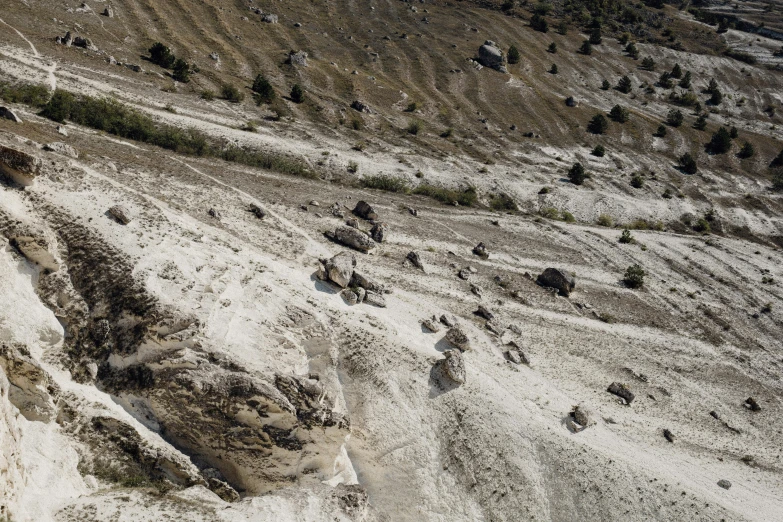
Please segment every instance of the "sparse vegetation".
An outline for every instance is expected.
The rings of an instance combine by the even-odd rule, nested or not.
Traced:
[[[594,134],[601,134],[605,133],[608,128],[608,122],[606,118],[601,114],[597,114],[592,118],[587,127],[588,131]]]
[[[406,129],[407,132],[412,135],[418,135],[420,131],[421,131],[423,126],[421,121],[417,120],[414,120],[410,121],[408,126]]]
[[[478,196],[475,188],[469,187],[460,191],[453,190],[428,184],[423,184],[418,186],[413,190],[413,194],[422,195],[439,201],[446,204],[452,205],[457,204],[470,207],[476,205],[478,201]]]
[[[684,115],[679,109],[673,109],[668,112],[666,122],[669,125],[673,127],[677,127],[681,126],[684,121]]]
[[[350,161],[347,166],[347,168],[348,172],[353,173],[357,173],[359,168],[358,163],[354,161]]]
[[[6,102],[24,104],[36,108],[40,108],[46,105],[50,98],[50,92],[44,85],[20,84],[13,84],[4,82],[0,82],[0,99]]]
[[[515,64],[519,63],[520,57],[520,53],[518,49],[515,45],[511,45],[508,51],[507,55],[507,59],[509,64]]]
[[[632,84],[631,79],[627,76],[622,76],[618,82],[617,90],[625,94],[631,93],[632,88]]]
[[[272,85],[262,74],[258,74],[254,80],[251,88],[255,95],[257,105],[268,104],[274,100],[276,94]]]
[[[497,211],[518,211],[518,206],[514,200],[514,199],[509,196],[510,195],[503,193],[491,195],[490,204],[490,208]]]
[[[627,268],[624,274],[623,281],[627,287],[636,289],[642,287],[644,283],[645,272],[641,266],[637,264],[633,264]]]
[[[599,215],[597,222],[598,225],[604,227],[613,227],[614,223],[613,217],[608,214],[604,213],[603,213]]]
[[[628,110],[623,107],[619,105],[615,105],[609,112],[609,117],[614,121],[620,123],[626,123],[629,119],[629,115]]]
[[[628,244],[634,243],[635,241],[629,229],[624,229],[622,232],[620,237],[618,241],[619,243]]]
[[[711,140],[706,147],[711,154],[726,154],[731,148],[731,138],[729,133],[725,127],[720,127],[712,136]]]
[[[366,176],[361,179],[361,183],[363,187],[397,193],[407,193],[410,191],[410,187],[407,181],[403,178],[390,175],[380,174],[381,175]]]
[[[244,95],[236,86],[229,84],[224,84],[221,89],[221,96],[223,99],[232,103],[240,103],[244,99]]]
[[[639,189],[644,187],[644,180],[639,174],[635,174],[631,177],[630,184],[633,188]]]
[[[568,177],[571,182],[576,185],[582,185],[587,178],[591,177],[585,171],[585,170],[581,163],[577,162],[571,168],[568,173]]]
[[[605,155],[605,150],[604,146],[599,144],[600,145],[595,146],[593,150],[591,151],[591,155],[598,157],[604,157]]]
[[[304,102],[305,96],[304,89],[298,84],[294,84],[290,92],[290,97],[293,102],[298,104]]]
[[[679,159],[679,166],[682,171],[688,174],[696,174],[697,170],[696,160],[688,153],[684,153]]]

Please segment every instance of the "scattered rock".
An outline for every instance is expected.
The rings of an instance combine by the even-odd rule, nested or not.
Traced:
[[[380,284],[358,271],[354,270],[351,280],[350,284],[351,286],[360,287],[370,292],[380,293],[386,293],[386,290],[383,285]]]
[[[568,297],[576,285],[576,281],[574,277],[556,268],[547,268],[543,273],[538,276],[537,281],[539,285],[557,289],[562,296]]]
[[[210,208],[208,211],[208,215],[213,218],[218,219],[222,218],[221,217],[221,215],[219,211],[213,208]]]
[[[464,384],[466,381],[466,373],[465,366],[462,354],[459,350],[449,350],[444,353],[445,358],[442,362],[442,367],[445,373],[450,379],[459,384]]]
[[[570,96],[566,98],[565,103],[568,107],[574,107],[578,106],[578,104],[574,98],[575,97]]]
[[[437,323],[435,316],[431,318],[424,319],[420,322],[425,328],[431,332],[435,333],[440,331],[440,327]]]
[[[66,127],[62,125],[58,125],[57,130],[58,133],[63,136],[68,136],[68,133]]]
[[[530,364],[530,360],[518,344],[514,341],[511,341],[506,344],[510,347],[505,353],[507,359],[512,362],[516,364],[523,364],[528,365]]]
[[[625,401],[625,404],[630,405],[633,400],[634,400],[635,396],[626,386],[627,385],[617,382],[613,382],[607,389],[607,391],[619,397]]]
[[[583,406],[577,405],[570,414],[571,418],[580,426],[584,429],[588,427],[591,423],[592,416],[592,412]]]
[[[22,121],[11,109],[1,106],[0,107],[0,119],[4,119],[12,121],[16,123],[22,123]]]
[[[93,51],[98,51],[98,49],[89,38],[76,36],[73,40],[73,45],[79,47],[87,49]]]
[[[481,65],[505,72],[506,58],[502,50],[491,40],[487,40],[478,50],[478,61]]]
[[[363,113],[371,113],[371,109],[364,103],[360,101],[356,100],[352,102],[351,107],[352,108],[357,111]]]
[[[262,15],[261,20],[266,23],[274,24],[278,23],[278,15],[272,14],[267,13]]]
[[[135,64],[124,63],[123,66],[129,69],[134,72],[140,73],[143,72],[143,68],[139,65]]]
[[[406,259],[413,267],[423,270],[424,268],[419,253],[412,251],[407,254]]]
[[[60,142],[54,142],[48,144],[44,146],[44,150],[73,158],[78,159],[79,155],[78,151],[74,148],[66,143]]]
[[[213,61],[220,61],[220,57],[218,53],[216,52],[211,52],[209,56]]]
[[[449,329],[445,336],[446,340],[453,345],[463,351],[467,351],[470,350],[470,341],[468,337],[461,327],[456,325]]]
[[[364,300],[366,296],[366,291],[364,288],[358,287],[354,289],[354,293],[356,293],[357,297],[357,302],[361,304]]]
[[[356,258],[351,252],[341,252],[324,263],[326,273],[329,279],[340,287],[344,288],[348,287],[351,281],[356,263]]]
[[[674,443],[675,439],[675,437],[670,430],[666,429],[663,430],[663,435],[669,443]]]
[[[456,326],[457,322],[454,318],[445,314],[442,314],[439,319],[441,323],[450,328]]]
[[[365,297],[364,302],[381,308],[385,308],[386,306],[385,298],[381,294],[369,291],[367,291]]]
[[[490,321],[494,319],[495,315],[493,311],[483,305],[479,305],[478,309],[473,313]]]
[[[267,215],[265,211],[259,206],[255,204],[250,204],[249,209],[249,211],[253,214],[259,219],[264,219]]]
[[[320,207],[320,203],[319,202],[315,200],[311,200],[309,203],[310,206]]]
[[[341,295],[345,300],[348,303],[352,305],[358,303],[358,296],[353,290],[349,288],[345,288],[345,289],[341,291]]]
[[[731,482],[725,479],[722,479],[718,481],[717,485],[722,488],[726,490],[728,490],[731,488],[732,484]]]
[[[458,273],[458,277],[464,280],[468,280],[471,274],[470,270],[465,269],[461,269]]]
[[[744,401],[744,406],[752,411],[756,412],[761,410],[761,407],[753,397],[750,397]]]
[[[330,213],[334,216],[339,218],[343,218],[345,214],[344,213],[339,203],[335,202],[329,209]]]
[[[208,488],[225,502],[237,502],[241,498],[238,492],[226,482],[217,478],[211,477],[207,479]]]
[[[42,165],[42,161],[38,158],[22,151],[0,145],[0,176],[24,187],[32,185],[35,179],[40,173]]]
[[[127,208],[121,205],[115,205],[108,210],[110,216],[114,218],[118,222],[123,225],[127,225],[132,219],[132,218]]]
[[[308,54],[303,51],[290,51],[288,58],[288,63],[292,65],[306,67],[308,66]]]
[[[713,418],[717,419],[715,420],[720,420],[720,416],[718,412],[714,410],[709,413]]]
[[[470,286],[471,292],[475,295],[479,297],[482,297],[482,291],[481,287],[475,284],[471,283]]]
[[[354,228],[346,226],[341,226],[336,228],[334,234],[334,239],[338,242],[344,245],[366,253],[371,249],[374,248],[374,243],[368,235]]]
[[[357,229],[359,228],[358,220],[355,218],[347,218],[345,224],[348,226]]]
[[[472,250],[473,254],[478,256],[484,259],[488,259],[489,255],[483,242],[481,242],[475,246]]]
[[[388,226],[384,223],[376,222],[371,229],[370,234],[373,240],[378,243],[382,243],[384,240],[388,230]]]
[[[105,16],[109,18],[113,18],[114,16],[113,9],[109,6],[107,6],[102,13],[103,16]]]
[[[359,201],[353,210],[353,214],[363,219],[368,220],[373,220],[373,221],[378,219],[378,215],[374,208],[364,201]]]
[[[413,216],[416,217],[418,217],[418,210],[414,208],[410,207],[407,207],[408,212]]]

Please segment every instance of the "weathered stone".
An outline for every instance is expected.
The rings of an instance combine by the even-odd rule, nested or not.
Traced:
[[[423,264],[418,253],[414,251],[412,251],[407,254],[406,259],[410,264],[416,268],[424,270]]]
[[[384,223],[376,222],[371,229],[370,234],[373,240],[378,243],[382,243],[383,242],[388,231],[388,226]]]
[[[44,146],[44,150],[73,158],[78,159],[79,155],[78,151],[74,148],[66,143],[60,142],[54,142],[48,144]]]
[[[731,488],[732,484],[731,482],[725,479],[722,479],[718,481],[717,485],[722,488],[726,490],[728,490]]]
[[[478,50],[478,61],[481,65],[505,72],[506,58],[502,50],[491,40],[487,40]]]
[[[132,218],[127,208],[121,205],[115,205],[109,209],[109,213],[115,220],[121,224],[126,225],[132,220]]]
[[[278,23],[278,15],[267,13],[268,14],[263,14],[261,18],[263,22],[268,23],[274,24]]]
[[[98,49],[89,38],[77,36],[73,40],[73,45],[79,47],[94,51],[98,51]]]
[[[338,242],[349,247],[363,252],[367,252],[374,247],[374,243],[368,235],[354,228],[346,226],[339,226],[334,233],[334,239]]]
[[[42,161],[38,158],[22,151],[0,145],[0,175],[21,186],[28,186],[32,185],[35,179],[40,173],[42,165]]]
[[[330,259],[324,264],[327,274],[330,280],[339,286],[345,288],[350,284],[356,262],[355,256],[349,252],[341,252]]]
[[[592,413],[587,408],[577,405],[571,413],[571,416],[575,422],[584,428],[588,427],[591,423]]]
[[[378,220],[378,215],[374,208],[364,201],[359,201],[353,210],[353,213],[357,216],[366,220]]]
[[[464,384],[466,381],[466,371],[464,361],[462,354],[459,350],[449,350],[444,353],[445,359],[443,359],[441,364],[445,374],[452,380],[458,384]]]
[[[364,288],[358,287],[354,289],[354,292],[357,296],[357,302],[361,304],[364,300],[366,296],[366,291]]]
[[[422,319],[421,324],[428,330],[434,333],[440,331],[440,327],[437,322],[434,316],[431,318]]]
[[[754,412],[761,411],[761,407],[753,397],[749,397],[744,403],[745,407],[749,409]]]
[[[460,326],[456,325],[449,329],[444,338],[450,343],[461,350],[464,351],[470,350],[470,339]]]
[[[8,396],[8,400],[16,407],[27,420],[33,421],[50,422],[56,415],[55,397],[51,396],[50,391],[56,391],[56,384],[51,380],[49,375],[29,353],[24,345],[15,345],[2,343],[0,347],[0,366],[11,384]]]
[[[102,15],[107,17],[109,18],[113,18],[114,16],[113,9],[109,6],[107,6],[104,10],[102,14]]]
[[[352,108],[357,111],[363,113],[371,113],[371,108],[370,110],[369,106],[362,102],[357,100],[356,100],[352,102],[351,107]]]
[[[288,63],[292,65],[306,67],[308,66],[308,53],[301,51],[290,51],[288,58]]]
[[[537,281],[541,286],[543,286],[557,289],[562,296],[568,297],[576,284],[575,278],[565,272],[555,268],[547,268],[543,273],[538,276]]]
[[[619,397],[624,400],[626,404],[630,405],[636,396],[628,389],[626,385],[618,382],[613,382],[607,389],[607,391]]]
[[[350,282],[351,286],[360,287],[370,292],[374,292],[380,294],[385,292],[385,286],[358,271],[354,270]]]
[[[453,327],[457,324],[456,320],[452,317],[448,315],[444,314],[442,314],[439,319],[441,323],[448,327]]]
[[[345,224],[350,227],[357,229],[359,228],[358,220],[355,218],[347,218]]]
[[[315,275],[318,280],[324,281],[328,280],[328,275],[326,271],[326,269],[323,263],[319,262],[317,266]]]
[[[22,123],[22,121],[11,109],[1,106],[0,107],[0,119],[4,119],[12,121],[16,123]]]
[[[470,270],[465,269],[461,269],[458,273],[459,278],[464,280],[468,280],[471,274]]]
[[[340,292],[342,296],[348,304],[356,304],[359,302],[357,294],[350,288],[346,288]]]
[[[225,502],[235,502],[239,501],[241,497],[237,491],[224,481],[217,478],[209,477],[207,481],[208,488]]]
[[[54,272],[59,270],[60,266],[57,260],[51,252],[47,241],[43,237],[37,236],[31,236],[20,235],[11,237],[9,242],[11,246],[17,250],[30,262],[40,265],[43,269]]]
[[[488,259],[489,255],[483,242],[481,242],[475,246],[472,250],[473,254],[478,256],[484,259]]]
[[[495,316],[494,312],[490,309],[482,305],[479,305],[478,309],[473,313],[489,321],[494,320]]]
[[[675,438],[671,431],[667,429],[663,429],[663,435],[669,443],[674,443],[675,439]]]
[[[220,219],[221,217],[221,213],[217,210],[213,208],[210,208],[208,211],[208,215],[213,218],[216,219]]]
[[[381,294],[369,291],[367,291],[365,295],[364,302],[381,308],[385,308],[386,306],[385,298]]]
[[[262,219],[266,217],[266,211],[264,210],[259,206],[255,204],[250,204],[249,209],[249,211],[255,215],[258,219]]]

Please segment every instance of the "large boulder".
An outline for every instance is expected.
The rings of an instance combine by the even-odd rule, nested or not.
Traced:
[[[44,150],[73,158],[78,159],[79,155],[78,151],[73,147],[65,143],[61,142],[54,142],[48,144],[44,146]]]
[[[555,268],[547,268],[543,273],[538,276],[537,281],[541,286],[543,286],[557,289],[560,295],[568,297],[576,284],[575,277],[565,272]]]
[[[357,216],[362,218],[366,220],[374,220],[378,219],[378,215],[374,208],[364,201],[359,201],[353,210],[353,213]]]
[[[445,358],[442,362],[442,367],[445,374],[452,380],[458,384],[464,384],[466,381],[466,371],[464,361],[462,354],[459,350],[449,350],[444,353]]]
[[[470,340],[467,335],[459,325],[457,325],[449,329],[445,336],[446,340],[453,345],[463,351],[466,351],[470,349]]]
[[[331,281],[343,288],[347,287],[350,283],[353,274],[353,270],[356,265],[356,258],[352,253],[346,252],[342,252],[329,259],[325,264],[326,273]]]
[[[507,72],[505,68],[506,62],[506,58],[502,50],[491,40],[487,40],[479,49],[478,54],[478,60],[481,65],[495,69],[503,72]]]
[[[0,119],[6,119],[12,121],[16,123],[22,123],[22,121],[12,110],[2,106],[0,106]]]
[[[367,252],[374,247],[374,243],[368,235],[354,228],[346,226],[340,226],[335,229],[334,238],[337,242],[349,247],[366,253]]]
[[[22,186],[28,186],[32,185],[35,179],[40,173],[42,165],[42,161],[38,158],[22,151],[0,145],[0,176]]]

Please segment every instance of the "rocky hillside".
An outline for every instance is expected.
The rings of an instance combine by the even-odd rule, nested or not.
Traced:
[[[494,520],[777,520],[783,512],[781,282],[783,155],[781,41],[757,24],[780,17],[779,4],[740,3],[732,19],[722,6],[569,2],[316,2],[119,0],[70,4],[27,0],[0,9],[0,398],[0,519],[19,521]]]

